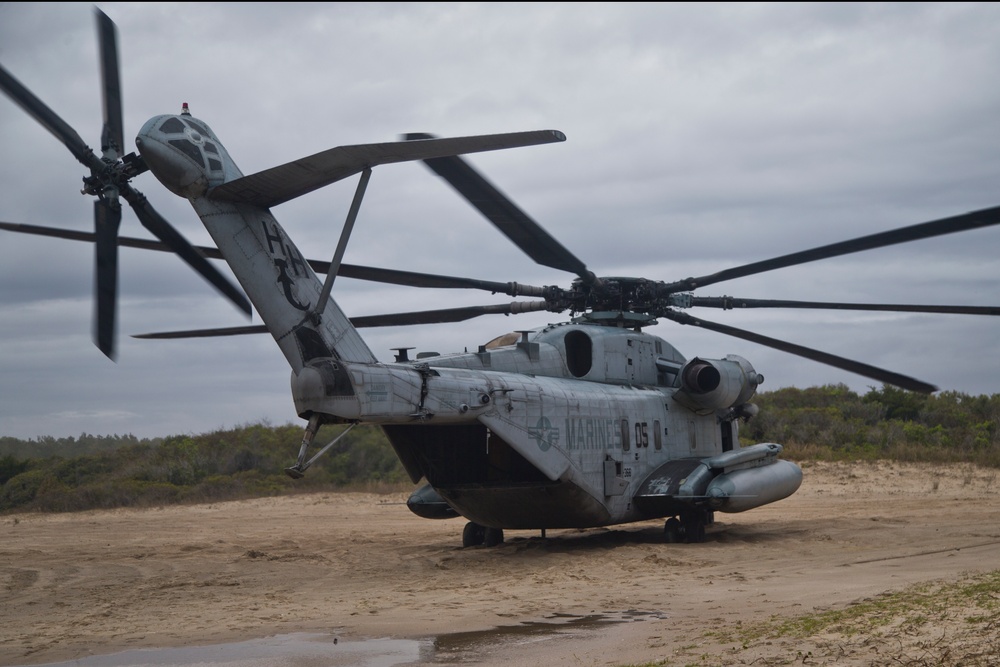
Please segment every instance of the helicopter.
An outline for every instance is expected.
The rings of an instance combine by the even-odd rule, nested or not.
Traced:
[[[299,478],[337,439],[307,459],[322,424],[348,425],[371,424],[381,427],[414,484],[423,483],[406,502],[413,514],[430,519],[466,518],[462,546],[496,546],[504,542],[504,531],[598,527],[661,519],[666,542],[702,542],[717,513],[743,512],[785,499],[799,490],[802,468],[782,457],[778,442],[740,446],[738,427],[758,413],[752,399],[765,378],[742,356],[687,358],[668,341],[645,330],[662,320],[708,330],[779,350],[912,391],[933,393],[934,385],[886,369],[689,315],[688,308],[791,308],[997,315],[1000,309],[979,306],[834,303],[695,295],[704,287],[781,268],[1000,223],[1000,207],[944,218],[675,281],[626,276],[599,276],[460,156],[472,153],[566,141],[556,129],[447,139],[414,132],[395,142],[341,146],[251,175],[244,175],[212,128],[183,105],[179,113],[158,115],[146,122],[136,136],[137,153],[125,154],[116,29],[106,14],[96,9],[105,119],[98,156],[66,122],[0,66],[0,89],[59,140],[88,169],[83,192],[95,198],[93,234],[4,222],[3,229],[95,243],[95,345],[114,359],[118,246],[175,252],[246,315],[256,309],[264,325],[138,335],[150,339],[270,333],[291,368],[291,394],[296,412],[306,423],[296,462],[286,472]],[[406,161],[422,161],[537,264],[575,276],[567,287],[490,281],[344,264],[343,258],[374,167]],[[470,352],[409,357],[410,348],[398,347],[393,363],[379,362],[358,331],[367,327],[461,322],[478,316],[540,311],[570,315],[565,321],[502,335]],[[409,286],[479,290],[513,297],[509,303],[350,318],[330,295],[337,276]],[[354,175],[360,179],[332,261],[307,260],[269,210],[273,207]],[[191,246],[130,183],[148,170],[171,192],[189,200],[216,246]],[[157,242],[119,236],[123,199]],[[209,261],[226,260],[239,285],[232,284]]]

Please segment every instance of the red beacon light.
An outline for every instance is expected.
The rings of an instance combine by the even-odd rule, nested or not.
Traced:
[[[189,107],[187,102],[183,102],[182,105],[181,115],[190,116],[190,112]]]

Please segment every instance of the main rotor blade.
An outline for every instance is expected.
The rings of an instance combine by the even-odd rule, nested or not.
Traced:
[[[341,264],[339,276],[368,281],[428,288],[459,289],[475,289],[514,296],[546,296],[547,288],[512,282],[501,282],[362,266],[358,265]],[[95,242],[94,233],[33,225],[0,221],[0,229],[21,233],[88,242]],[[172,248],[160,241],[121,236],[117,238],[119,246],[166,252],[175,252]],[[204,246],[191,246],[200,254],[209,259],[224,259],[217,248]],[[308,263],[318,274],[327,274],[330,265],[329,261],[308,259]]]
[[[216,269],[161,216],[151,206],[145,196],[130,186],[122,188],[122,195],[130,204],[143,225],[217,289],[248,315],[251,315],[251,306],[245,295]]]
[[[265,325],[251,325],[247,326],[192,330],[138,334],[131,335],[132,338],[141,339],[179,339],[209,337],[219,337],[241,335],[269,333]]]
[[[454,289],[475,289],[514,296],[530,296],[543,297],[550,288],[539,287],[515,282],[500,282],[442,275],[430,274],[363,266],[343,264],[339,272],[341,276],[367,281],[427,288]]]
[[[547,309],[548,303],[544,301],[520,301],[504,304],[500,304],[460,307],[454,308],[379,315],[354,317],[350,318],[352,324],[358,328],[363,328],[425,324],[450,323],[464,321],[487,314],[502,314],[507,315],[538,311]]]
[[[668,293],[691,290],[720,282],[832,257],[923,239],[1000,224],[1000,206],[905,227],[823,246],[733,268],[697,278],[689,278],[667,285],[662,289]]]
[[[77,160],[93,171],[98,171],[103,168],[103,161],[95,154],[74,129],[11,75],[7,70],[0,66],[0,88],[17,104],[65,145],[72,153]]]
[[[502,314],[506,315],[545,310],[548,305],[543,301],[536,302],[514,302],[507,304],[462,307],[456,308],[358,317],[350,318],[351,324],[357,328],[365,328],[458,322],[489,314]],[[247,326],[149,333],[131,335],[134,339],[175,339],[228,336],[267,333],[265,325]]]
[[[937,391],[937,387],[922,381],[897,373],[806,347],[729,326],[707,321],[676,311],[662,312],[662,316],[682,324],[695,326],[743,339],[809,359],[834,367],[905,389],[927,394]]]
[[[94,202],[95,234],[95,293],[96,303],[95,310],[94,333],[95,344],[107,357],[113,360],[115,353],[115,334],[117,279],[117,234],[121,218],[121,207],[117,200],[99,199]]]
[[[18,223],[0,222],[0,229],[20,233],[87,242],[96,242],[95,233]],[[118,245],[165,252],[174,252],[171,248],[161,242],[130,237],[118,236]],[[222,259],[221,253],[215,248],[199,246],[193,246],[200,252],[208,257]]]
[[[587,284],[593,284],[596,280],[594,274],[589,271],[583,261],[574,255],[525,213],[505,195],[490,183],[458,155],[424,160],[425,164],[446,181],[477,209],[517,246],[537,263],[576,274]],[[432,139],[433,135],[422,133],[410,133],[403,136],[407,140]]]
[[[916,305],[894,304],[869,304],[760,299],[746,299],[726,296],[722,297],[696,297],[691,298],[691,306],[698,306],[724,309],[765,308],[818,309],[899,312],[1000,316],[1000,307],[953,305]]]
[[[125,153],[124,148],[121,93],[116,29],[113,21],[99,9],[95,8],[95,16],[97,21],[99,37],[104,121],[102,132],[102,150],[105,156],[116,160]]]

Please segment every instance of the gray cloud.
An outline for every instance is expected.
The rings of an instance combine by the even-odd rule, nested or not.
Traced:
[[[474,156],[470,161],[599,274],[675,280],[844,239],[996,205],[1000,160],[1000,6],[987,3],[853,4],[478,4],[316,3],[246,4],[100,3],[119,27],[127,139],[152,115],[177,111],[183,101],[212,126],[246,174],[335,146],[389,140],[411,130],[452,136],[551,128],[567,133],[564,143]],[[127,432],[147,436],[208,430],[257,420],[294,421],[285,362],[267,337],[165,342],[132,340],[132,332],[238,325],[246,321],[175,257],[122,249],[119,362],[108,362],[90,342],[92,249],[83,244],[0,233],[0,436]],[[376,168],[345,262],[505,281],[566,285],[573,278],[535,265],[420,164]],[[994,318],[794,311],[697,312],[707,318],[860,360],[967,393],[995,393],[998,338]],[[990,229],[822,261],[706,288],[698,294],[770,298],[994,305],[1000,230]],[[95,31],[90,7],[74,3],[0,3],[0,62],[95,146],[99,141],[101,117]],[[91,201],[78,195],[83,170],[60,143],[5,98],[0,101],[0,220],[91,230]],[[736,339],[666,323],[649,330],[675,344],[686,356],[741,354],[767,377],[764,389],[842,382],[861,392],[875,382]],[[474,347],[503,331],[539,326],[560,316],[544,313],[447,325],[365,331],[370,347],[385,361],[397,345],[444,352]],[[310,257],[330,259],[355,185],[346,181],[275,208],[274,212]],[[506,301],[486,294],[387,287],[341,279],[333,294],[350,315]],[[193,243],[210,243],[188,203],[168,193],[147,173],[134,183]],[[127,211],[122,234],[149,236]]]

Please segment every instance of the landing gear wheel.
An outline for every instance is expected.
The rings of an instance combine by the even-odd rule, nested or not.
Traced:
[[[699,543],[704,541],[705,537],[705,523],[699,519],[694,520],[685,527],[684,532],[685,541],[688,543]]]
[[[479,546],[483,544],[486,536],[486,528],[473,522],[468,522],[463,530],[463,547]]]
[[[705,537],[705,527],[708,520],[709,512],[702,510],[697,510],[681,516],[682,531],[685,543],[699,543],[704,541]]]
[[[503,529],[497,528],[491,528],[487,527],[485,530],[485,534],[483,544],[488,547],[493,547],[503,543],[504,539]]]
[[[664,526],[664,538],[667,543],[678,543],[682,541],[682,529],[681,522],[676,517],[672,517],[667,519]]]

